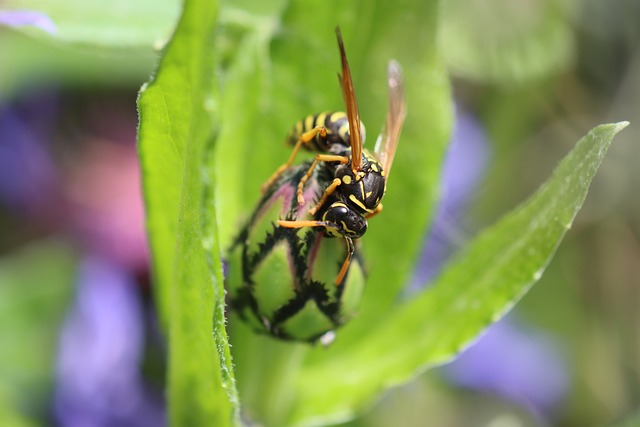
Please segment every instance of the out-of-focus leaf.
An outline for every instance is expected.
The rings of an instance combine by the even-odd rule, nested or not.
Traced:
[[[71,249],[60,242],[47,242],[38,245],[30,246],[0,260],[0,349],[0,376],[2,380],[0,387],[0,412],[9,418],[10,412],[5,412],[3,406],[9,411],[12,405],[25,406],[39,401],[43,404],[51,390],[53,379],[53,364],[59,328],[73,291],[74,259]],[[0,415],[0,425],[23,425],[15,406],[16,416],[6,420]]]
[[[341,353],[339,357],[319,359],[302,371],[296,386],[296,399],[289,425],[317,425],[323,413],[330,420],[346,418],[381,390],[407,380],[428,367],[443,363],[472,342],[485,328],[505,314],[540,277],[582,205],[591,182],[615,134],[628,124],[622,123],[598,126],[585,136],[559,165],[553,175],[528,201],[481,234],[448,266],[432,288],[413,299],[398,306],[388,313],[380,314],[380,322],[370,325],[372,332]],[[340,378],[327,384],[326,378]]]
[[[640,425],[640,412],[636,411],[636,412],[623,420],[623,421],[613,424],[613,427],[639,427]]]
[[[0,387],[0,424],[4,427],[33,427],[38,426],[36,422],[29,419],[25,416],[17,411],[17,409],[10,404],[10,400],[6,397],[6,393]]]
[[[188,0],[185,5],[178,27],[166,50],[156,74],[141,91],[139,102],[140,114],[139,142],[147,216],[147,225],[153,257],[153,265],[158,307],[163,325],[168,332],[169,348],[168,398],[171,424],[177,426],[231,426],[237,424],[237,399],[224,321],[224,289],[217,234],[212,177],[208,167],[211,151],[215,143],[216,103],[218,99],[214,77],[214,66],[218,58],[213,41],[217,20],[217,3],[209,0]]]
[[[526,80],[544,77],[563,70],[569,66],[574,56],[574,36],[571,29],[570,17],[573,1],[560,0],[524,1],[515,2],[508,0],[502,0],[489,3],[479,0],[451,0],[443,3],[443,35],[444,50],[448,66],[454,74],[469,79],[502,84],[522,82]]]
[[[119,86],[135,88],[150,75],[156,60],[156,54],[151,48],[131,50],[76,49],[54,41],[42,39],[38,40],[17,31],[3,29],[0,39],[0,62],[2,69],[0,76],[0,101],[9,98],[25,90],[33,90],[45,86],[57,86],[78,88],[85,87],[109,87]]]
[[[46,32],[36,26],[25,26],[20,29],[33,37],[50,37],[63,42],[73,44],[123,48],[128,47],[143,47],[162,46],[169,36],[178,17],[180,2],[176,0],[163,0],[159,1],[149,0],[114,0],[107,2],[97,0],[75,1],[15,0],[2,1],[2,8],[7,11],[37,12],[49,18],[55,28],[52,32]]]
[[[31,25],[19,26],[11,30],[3,28],[0,44],[0,61],[2,68],[0,75],[0,99],[5,99],[22,90],[36,86],[49,85],[97,86],[119,84],[137,86],[148,77],[152,70],[156,59],[156,50],[162,47],[170,35],[178,16],[180,3],[175,0],[166,0],[154,2],[148,0],[138,1],[86,2],[27,0],[9,0],[1,4],[6,22],[11,20],[11,14],[28,14],[39,15],[48,22],[46,29]]]

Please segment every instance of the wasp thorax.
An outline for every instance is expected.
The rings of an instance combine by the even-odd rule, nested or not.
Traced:
[[[367,220],[361,215],[342,202],[334,202],[323,215],[323,221],[326,221],[335,224],[336,228],[330,227],[326,227],[326,231],[327,235],[335,237],[349,236],[355,238],[361,237],[367,231]]]
[[[350,164],[342,165],[336,169],[335,177],[341,179],[340,192],[342,201],[346,203],[362,215],[371,214],[380,203],[385,191],[386,181],[384,174],[380,165],[377,161],[371,160],[363,156],[362,170],[354,174]]]

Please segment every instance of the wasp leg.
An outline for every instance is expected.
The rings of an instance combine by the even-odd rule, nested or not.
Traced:
[[[304,190],[304,186],[306,182],[311,176],[315,168],[320,161],[329,162],[338,162],[341,164],[347,164],[349,161],[349,157],[337,155],[317,154],[313,162],[304,177],[303,176],[298,185],[297,192],[297,199],[299,205],[303,205],[305,201],[303,194]]]
[[[351,261],[352,256],[354,252],[354,245],[352,239],[348,236],[344,235],[345,241],[347,248],[347,254],[346,258],[336,279],[335,284],[337,287],[342,283],[346,274]]]
[[[322,227],[338,230],[336,224],[330,222],[324,221],[307,220],[299,221],[279,220],[277,225],[287,228]],[[334,285],[338,286],[342,283],[349,267],[355,248],[351,237],[344,235],[344,239],[347,246],[347,255],[339,272]]]
[[[378,205],[371,213],[367,213],[365,216],[366,219],[369,219],[375,216],[380,213],[383,209],[383,205],[382,204],[378,204]]]
[[[272,175],[261,187],[261,192],[264,193],[269,186],[275,182],[280,175],[293,163],[298,152],[302,145],[308,144],[315,136],[319,134],[323,137],[325,137],[327,133],[325,126],[317,126],[309,131],[302,134],[295,145],[290,156],[288,160],[275,171]]]
[[[325,191],[323,195],[316,205],[308,211],[311,216],[314,216],[320,208],[325,202],[326,200],[335,190],[342,182],[340,178],[335,178],[333,181]]]
[[[324,221],[306,220],[295,221],[287,220],[278,220],[278,225],[287,228],[293,228],[316,227],[328,227],[337,228],[334,224]]]

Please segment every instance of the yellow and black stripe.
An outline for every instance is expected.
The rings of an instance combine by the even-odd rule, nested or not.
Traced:
[[[308,116],[302,120],[298,121],[291,131],[287,140],[289,144],[295,145],[303,134],[312,130],[317,127],[322,126],[326,129],[326,137],[318,133],[311,142],[305,145],[306,150],[321,152],[327,152],[334,145],[339,145],[345,148],[350,148],[350,138],[348,118],[346,112],[323,112],[318,114]],[[362,124],[361,135],[365,132]]]

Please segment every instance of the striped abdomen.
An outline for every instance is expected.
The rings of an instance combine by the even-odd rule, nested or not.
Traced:
[[[295,145],[303,133],[310,131],[316,127],[324,126],[327,131],[325,138],[318,134],[304,147],[311,151],[326,152],[331,151],[330,148],[337,145],[341,148],[350,148],[350,141],[349,124],[347,114],[343,112],[324,112],[317,114],[308,116],[302,120],[298,121],[291,131],[287,140],[289,144]],[[362,140],[364,143],[365,128],[361,122],[361,132]]]

